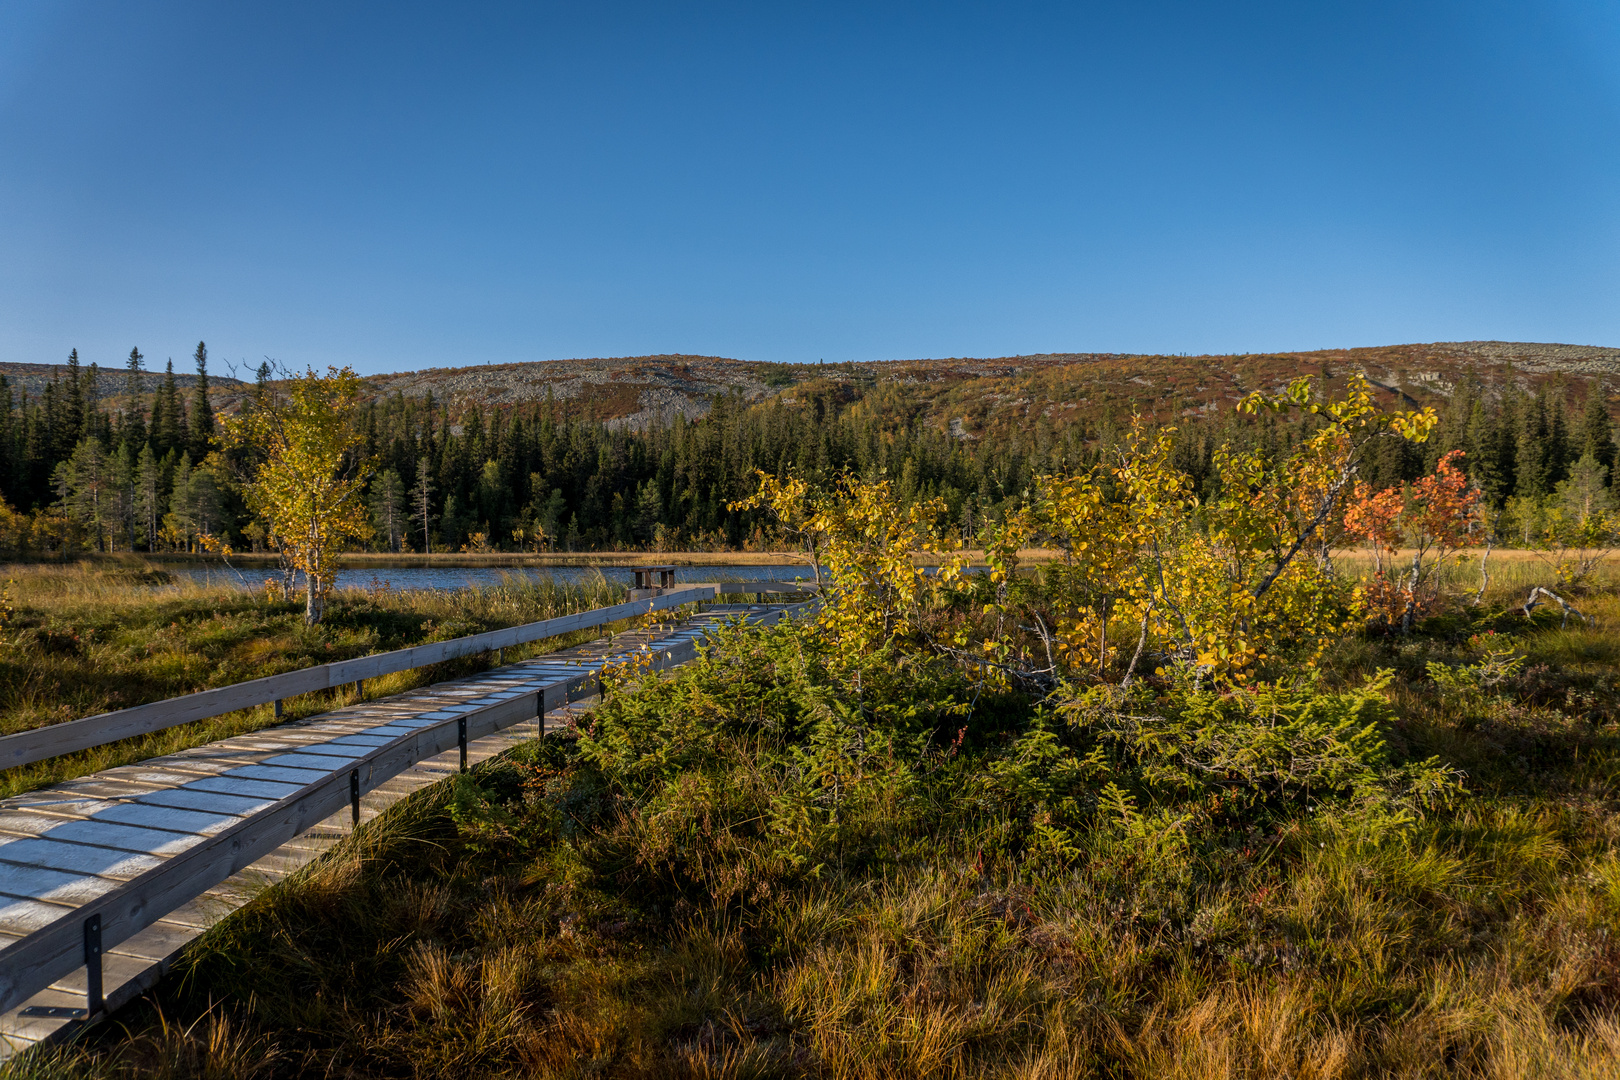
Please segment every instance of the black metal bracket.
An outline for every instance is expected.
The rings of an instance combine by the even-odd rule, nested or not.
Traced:
[[[460,717],[457,722],[458,728],[458,741],[460,756],[460,772],[466,773],[468,766],[468,744],[467,721],[465,717]]]
[[[95,1016],[105,1011],[105,1004],[103,995],[101,918],[98,913],[86,919],[84,926],[84,950],[87,979],[87,1003],[88,1015]]]
[[[274,717],[278,720],[282,719],[283,713],[283,706],[282,699],[275,699],[274,704]]]
[[[360,812],[360,774],[358,769],[353,769],[350,774],[350,799],[353,824],[357,826],[359,822]]]

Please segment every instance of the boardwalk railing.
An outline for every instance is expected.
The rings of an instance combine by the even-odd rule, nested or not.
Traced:
[[[315,666],[0,737],[0,769],[8,769],[319,690],[329,689],[402,671],[588,629],[715,597],[720,594],[804,591],[815,586],[776,582],[740,582],[673,587],[653,597],[465,637]]]
[[[388,720],[368,730],[398,732],[368,743],[330,739],[287,751],[279,768],[238,767],[217,775],[283,776],[284,794],[248,810],[217,811],[227,823],[127,880],[107,883],[28,933],[0,941],[0,1013],[13,1008],[58,979],[83,966],[88,973],[87,1019],[103,1011],[100,954],[349,805],[358,822],[360,796],[420,761],[461,746],[465,769],[467,743],[553,710],[596,690],[600,675],[594,671],[583,671],[527,689],[491,694],[463,705],[448,705],[410,719]],[[305,670],[226,689],[261,685],[254,697],[189,715],[193,719],[273,699],[270,695],[300,692],[494,648],[506,647],[732,592],[778,591],[766,582],[679,587],[653,598],[442,643],[323,666],[325,681],[289,682]],[[655,670],[681,664],[696,655],[697,639],[687,638],[658,648],[646,657]],[[762,614],[758,622],[769,625],[788,612],[780,608]],[[288,785],[285,776],[309,778]],[[285,763],[293,756],[302,759],[297,767]],[[185,698],[155,704],[172,706]]]

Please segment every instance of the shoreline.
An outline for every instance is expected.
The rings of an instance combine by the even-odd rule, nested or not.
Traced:
[[[529,553],[497,552],[485,554],[465,553],[399,554],[363,552],[344,553],[334,557],[338,569],[393,568],[616,567],[672,565],[677,567],[720,566],[809,565],[797,552],[773,552],[609,552]],[[223,565],[219,556],[169,552],[151,553],[121,553],[111,556],[89,556],[93,558],[135,558],[161,565]],[[276,556],[266,553],[235,553],[229,557],[230,564],[243,568],[269,568],[277,566]],[[1030,549],[1019,553],[1021,560],[1032,562],[1056,561],[1062,553],[1045,549]],[[922,565],[937,565],[949,556],[919,556],[916,561]],[[967,551],[974,565],[985,565],[982,550]]]
[[[348,552],[334,557],[338,570],[374,569],[567,568],[628,568],[665,565],[680,567],[802,565],[808,570],[810,563],[794,552],[570,552],[526,553],[509,552],[473,553],[404,553]],[[265,570],[277,567],[277,557],[268,553],[233,553],[226,561],[215,555],[172,552],[130,552],[100,553],[84,552],[65,559],[61,555],[3,559],[4,565],[69,565],[74,563],[107,564],[142,562],[155,566],[232,567],[242,570]],[[1546,558],[1546,553],[1520,548],[1495,547],[1490,552],[1492,562],[1512,563]],[[1062,561],[1064,552],[1052,549],[1022,549],[1017,555],[1026,566]],[[1333,559],[1353,563],[1372,562],[1372,552],[1365,548],[1337,549]],[[917,565],[936,566],[955,554],[914,556]],[[1451,558],[1474,563],[1483,553],[1483,547],[1456,552]],[[965,552],[974,568],[987,566],[982,549],[969,549]],[[1413,553],[1408,549],[1395,552],[1394,561],[1409,560]]]

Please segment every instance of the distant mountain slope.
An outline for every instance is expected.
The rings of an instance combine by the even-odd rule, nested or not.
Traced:
[[[0,363],[0,373],[12,387],[25,389],[31,397],[38,397],[52,380],[62,378],[69,370],[66,364]],[[97,387],[104,399],[122,394],[127,386],[127,372],[121,368],[98,368]],[[142,393],[152,393],[162,385],[165,375],[162,371],[143,371],[140,376]],[[236,379],[209,374],[210,386],[228,390],[245,387],[249,384]],[[196,383],[196,374],[176,372],[174,376],[177,386],[186,390]],[[82,370],[89,370],[87,363]]]
[[[502,408],[554,399],[575,414],[635,428],[679,414],[691,419],[707,413],[715,396],[735,394],[750,404],[775,398],[785,405],[840,404],[871,397],[873,407],[898,412],[966,438],[991,437],[1000,430],[1048,421],[1123,419],[1137,411],[1162,419],[1211,414],[1255,389],[1276,389],[1300,374],[1326,374],[1331,382],[1359,370],[1394,396],[1413,402],[1439,402],[1472,370],[1488,387],[1500,386],[1509,374],[1525,389],[1565,380],[1584,397],[1586,383],[1602,379],[1611,394],[1620,389],[1620,348],[1560,344],[1471,341],[1257,354],[1196,356],[1066,353],[987,358],[922,359],[824,364],[783,364],[719,357],[675,354],[619,358],[590,358],[428,369],[366,377],[377,398],[431,396],[458,416],[470,406]],[[35,398],[64,365],[0,363],[0,374]],[[252,384],[210,375],[216,409],[234,412]],[[122,369],[102,369],[99,382],[103,403],[118,409],[126,384]],[[162,372],[142,375],[143,394],[161,385]],[[176,384],[189,390],[196,376],[176,373]]]
[[[1082,418],[1125,417],[1135,410],[1165,419],[1211,412],[1255,389],[1275,389],[1297,375],[1327,373],[1332,381],[1359,370],[1389,392],[1417,402],[1447,398],[1458,380],[1472,370],[1488,386],[1500,385],[1510,370],[1521,386],[1536,387],[1562,379],[1578,385],[1599,378],[1620,389],[1620,349],[1576,345],[1480,341],[1401,345],[1264,354],[1186,356],[1067,353],[989,358],[924,359],[828,364],[781,364],[708,356],[675,355],[561,360],[436,369],[368,377],[379,396],[432,394],[458,414],[470,405],[504,407],[554,398],[573,411],[617,424],[643,426],[655,417],[702,416],[717,394],[738,394],[748,403],[776,397],[788,406],[828,398],[843,402],[878,394],[886,404],[967,437],[985,436],[1004,426]]]

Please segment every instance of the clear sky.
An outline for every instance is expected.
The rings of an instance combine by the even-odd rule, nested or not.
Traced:
[[[156,367],[207,339],[216,362],[350,363],[362,370],[679,351],[787,361],[1002,355],[1043,351],[1240,352],[1475,338],[1620,344],[1620,4],[1539,2],[981,4],[411,4],[9,0],[0,5],[0,360],[62,362],[70,348],[107,366],[138,344]]]

